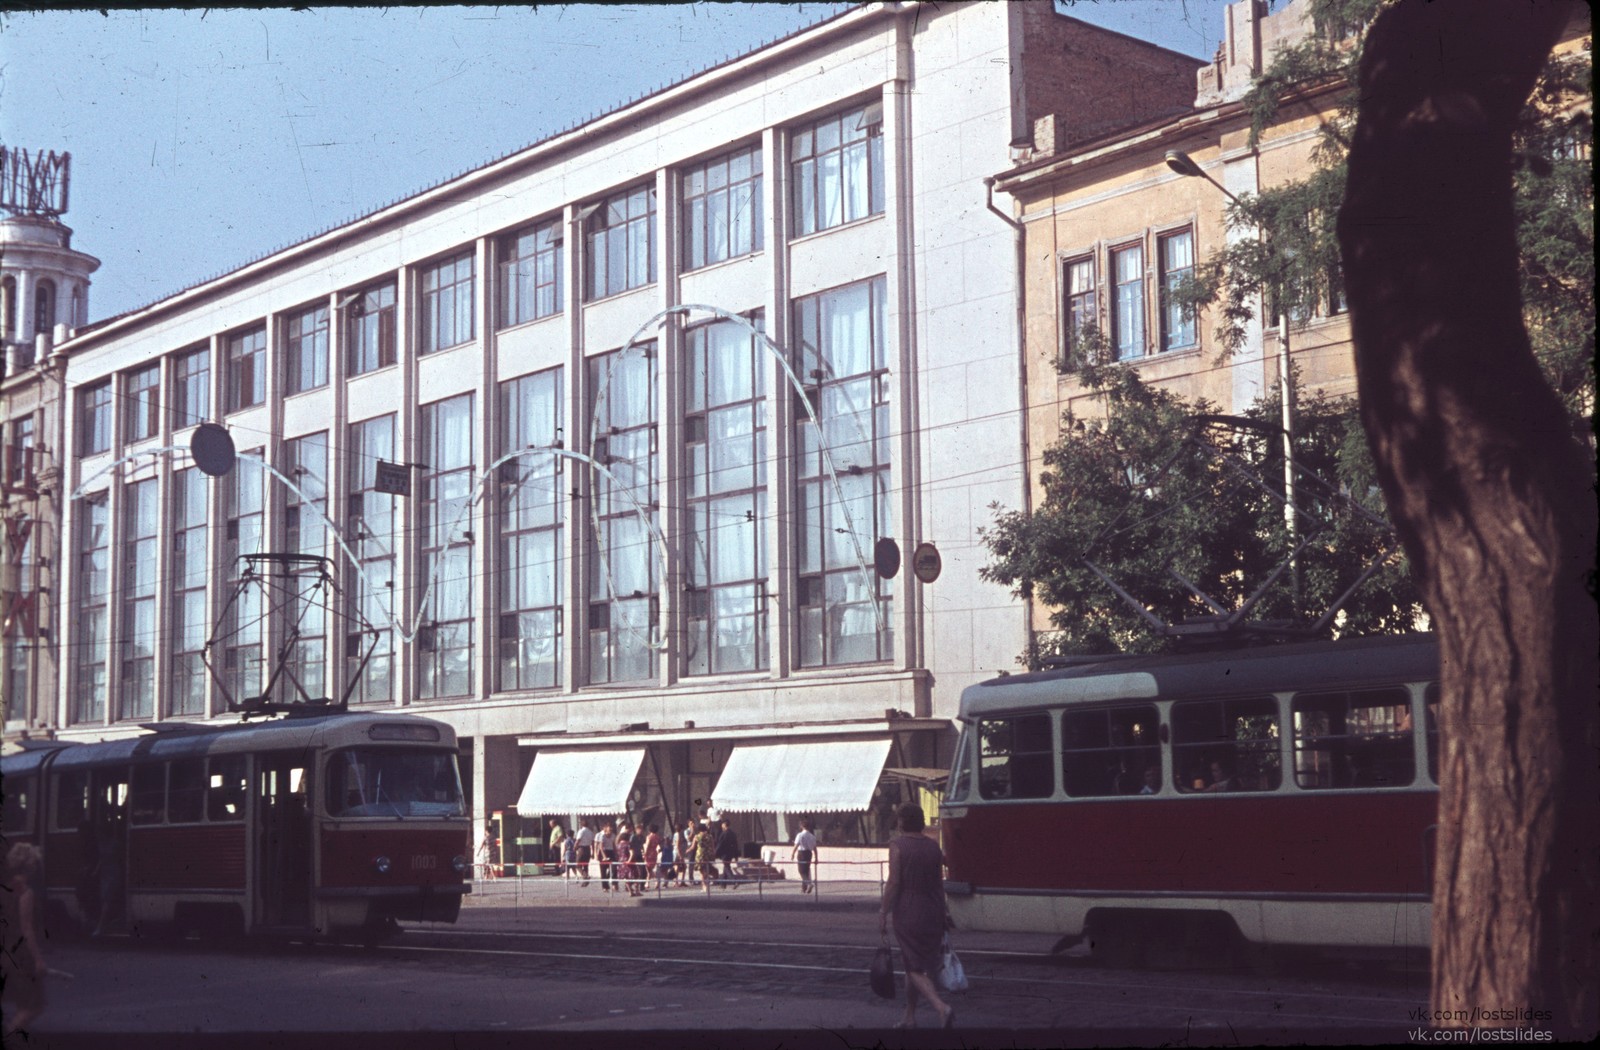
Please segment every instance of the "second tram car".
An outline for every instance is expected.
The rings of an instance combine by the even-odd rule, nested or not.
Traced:
[[[1114,656],[1053,670],[1002,677],[965,689],[960,703],[961,734],[940,816],[950,909],[958,929],[1060,933],[1062,947],[1087,938],[1095,953],[1120,963],[1139,961],[1154,944],[1353,947],[1425,949],[1429,941],[1431,876],[1437,806],[1437,646],[1428,635],[1153,656]]]
[[[455,921],[470,884],[470,830],[462,793],[454,731],[442,722],[402,715],[327,713],[224,726],[185,725],[102,743],[48,743],[4,758],[4,836],[43,846],[47,915],[91,930],[181,933],[193,929],[303,937],[381,938],[397,929],[397,920]]]

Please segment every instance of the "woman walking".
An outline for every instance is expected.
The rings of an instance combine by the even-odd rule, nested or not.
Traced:
[[[891,915],[907,979],[905,1014],[897,1027],[914,1028],[917,1003],[925,999],[934,1009],[942,1028],[954,1027],[955,1010],[941,999],[935,982],[942,963],[942,941],[948,918],[943,887],[943,856],[937,844],[923,834],[925,823],[921,808],[915,803],[905,803],[897,810],[899,834],[891,841],[889,849],[889,872],[880,910],[880,932],[886,935]]]
[[[0,915],[5,941],[0,957],[0,974],[3,978],[3,997],[13,1005],[4,1023],[4,1035],[8,1037],[20,1030],[26,1030],[45,1008],[44,980],[47,970],[43,952],[42,929],[43,891],[39,848],[33,844],[20,842],[12,845],[5,855],[3,884],[0,888]]]
[[[696,831],[693,843],[693,854],[696,871],[700,874],[707,897],[711,896],[712,885],[716,875],[713,841],[710,830],[702,823]]]

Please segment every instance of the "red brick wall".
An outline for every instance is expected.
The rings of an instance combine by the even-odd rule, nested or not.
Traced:
[[[1060,146],[1091,138],[1118,128],[1193,109],[1197,72],[1205,62],[1057,14],[1050,0],[1029,0],[1016,6],[1022,16],[1024,97],[1025,115],[1029,124],[1043,116],[1055,114]],[[1053,143],[1038,142],[1037,149],[1051,150]]]

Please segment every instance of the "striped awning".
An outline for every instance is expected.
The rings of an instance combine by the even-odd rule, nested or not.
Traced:
[[[767,745],[747,745],[734,748],[712,793],[713,804],[722,812],[774,812],[797,813],[862,811],[869,807],[891,746],[890,739],[793,742]]]
[[[548,813],[571,814],[619,813],[627,810],[627,801],[642,763],[645,748],[613,750],[539,751],[517,802],[517,811],[523,816]]]

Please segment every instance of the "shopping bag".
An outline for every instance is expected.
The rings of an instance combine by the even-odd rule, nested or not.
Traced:
[[[968,989],[969,983],[961,963],[946,937],[943,943],[941,971],[938,976],[939,985],[944,990],[950,992],[963,992]]]
[[[891,951],[885,943],[875,953],[869,966],[869,981],[872,991],[881,998],[892,999],[896,997],[896,988]]]

